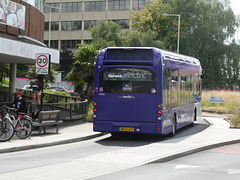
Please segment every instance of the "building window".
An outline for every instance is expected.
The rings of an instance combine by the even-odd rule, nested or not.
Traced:
[[[50,47],[53,48],[58,49],[58,40],[51,40],[50,43]],[[47,47],[49,42],[48,40],[45,40],[44,43]]]
[[[92,40],[84,40],[84,44],[91,44]]]
[[[105,11],[106,9],[106,2],[104,1],[91,1],[89,2],[85,2],[85,11]]]
[[[88,30],[88,29],[98,25],[98,22],[95,20],[91,20],[87,21],[84,21],[84,30]]]
[[[81,40],[62,40],[61,43],[61,47],[62,49],[67,48],[75,49],[78,48],[78,44],[81,44]]]
[[[116,20],[110,20],[116,23],[123,29],[129,29],[129,25],[130,21],[129,19],[120,19]]]
[[[81,12],[82,10],[82,2],[63,2],[62,5],[62,12]]]
[[[80,30],[82,29],[82,21],[62,21],[61,23],[61,27],[63,31]]]
[[[130,0],[109,0],[108,6],[108,10],[129,10],[130,8]]]
[[[44,13],[49,13],[50,11],[50,6],[51,8],[51,12],[59,12],[60,7],[59,9],[59,3],[46,3],[44,6]]]
[[[45,31],[49,31],[49,22],[45,22],[44,29]]]
[[[58,31],[59,29],[59,22],[57,21],[52,21],[51,24],[51,31]],[[45,22],[45,27],[44,25],[45,28],[44,29],[45,31],[49,31],[49,22]]]
[[[148,0],[133,0],[133,10],[138,9],[143,9],[145,5],[150,1]]]

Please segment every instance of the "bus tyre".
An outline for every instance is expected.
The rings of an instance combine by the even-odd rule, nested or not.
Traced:
[[[194,127],[194,121],[198,120],[197,119],[197,113],[195,108],[192,121],[193,122],[189,125],[192,127]]]
[[[111,136],[113,139],[118,139],[120,137],[120,133],[113,132],[112,131]]]
[[[170,134],[171,137],[174,137],[176,133],[176,117],[177,116],[173,115],[172,124],[172,132]]]

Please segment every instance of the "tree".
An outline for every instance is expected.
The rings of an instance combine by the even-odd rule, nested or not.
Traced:
[[[226,82],[225,73],[226,67],[226,62],[231,62],[227,60],[230,46],[226,45],[226,40],[234,36],[235,30],[239,25],[239,23],[230,6],[229,2],[226,0],[221,1],[215,0],[210,1],[200,0],[182,0],[180,1],[174,0],[168,1],[172,6],[174,10],[173,13],[181,13],[181,19],[185,20],[186,23],[189,27],[185,29],[184,33],[181,35],[180,44],[180,52],[198,58],[201,62],[203,70],[203,87],[212,89],[215,88],[223,88]]]
[[[203,70],[203,87],[212,89],[215,88],[222,88],[228,82],[225,75],[230,73],[230,69],[234,69],[232,64],[237,65],[237,63],[233,63],[227,58],[234,59],[229,57],[229,51],[232,47],[226,44],[226,40],[227,40],[234,36],[236,30],[239,25],[239,22],[237,18],[234,14],[231,8],[228,0],[213,0],[209,1],[203,0],[158,0],[153,1],[142,10],[131,13],[131,18],[134,22],[132,26],[134,30],[141,32],[145,32],[149,29],[157,32],[157,38],[164,43],[164,49],[176,51],[177,33],[177,17],[165,16],[165,14],[178,14],[181,16],[180,53],[192,56],[198,58],[201,62]],[[229,66],[227,71],[226,66]],[[226,76],[230,78],[232,76]]]
[[[166,3],[163,3],[163,0],[155,0],[157,1],[152,1],[142,9],[139,11],[131,11],[130,17],[133,22],[131,27],[135,30],[139,32],[147,32],[150,30],[155,32],[156,33],[155,38],[162,42],[163,47],[162,48],[174,51],[178,50],[177,49],[178,24],[178,19],[174,17],[169,17],[164,14],[172,14],[172,9],[170,5]]]
[[[239,73],[240,67],[240,46],[233,42],[232,44],[228,45],[226,45],[226,51],[224,63],[222,71],[223,77],[223,81],[228,85],[226,88],[229,88],[233,90],[234,86],[235,85],[239,85],[240,83],[240,71]]]
[[[55,82],[54,73],[53,65],[51,63],[50,73],[48,75],[44,75],[43,87],[42,87],[41,80],[41,75],[39,75],[35,73],[36,69],[36,65],[33,65],[29,67],[29,71],[28,71],[26,76],[29,80],[33,79],[37,79],[37,81],[35,81],[35,84],[38,85],[39,89],[43,89],[41,88],[45,87],[50,83],[54,83]]]
[[[152,47],[163,48],[164,46],[162,42],[158,40],[156,40],[157,34],[157,33],[150,30],[149,30],[145,32],[141,32],[135,31],[131,33],[126,34],[126,36],[122,36],[123,46],[130,47]]]
[[[16,76],[19,77],[25,77],[27,74],[28,70],[28,66],[25,64],[17,64],[17,72]]]
[[[72,66],[74,59],[73,60],[74,55],[72,51],[67,49],[62,49],[62,51],[60,53],[60,67],[58,69],[59,71],[63,71],[63,77],[64,79],[71,70],[72,68]]]
[[[102,20],[98,22],[99,25],[92,28],[90,30],[93,40],[91,44],[92,45],[93,45],[97,48],[95,49],[100,49],[111,46],[111,47],[120,46],[121,46],[121,40],[120,33],[121,29],[119,25],[116,23],[112,21],[110,21]]]
[[[8,75],[9,69],[10,69],[9,64],[0,64],[0,78],[1,82],[3,82],[3,78]]]
[[[94,84],[95,67],[95,63],[97,56],[98,52],[96,48],[92,45],[84,45],[79,47],[74,57],[73,67],[69,74],[68,72],[67,79],[69,81],[73,81],[73,83],[75,87],[75,91],[79,93],[86,98],[91,102],[93,100]],[[87,83],[87,88],[85,92],[84,91],[84,85],[85,87]]]

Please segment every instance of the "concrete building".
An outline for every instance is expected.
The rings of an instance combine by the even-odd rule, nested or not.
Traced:
[[[46,53],[51,54],[51,63],[59,63],[59,50],[53,49],[48,48],[44,43],[44,16],[42,12],[37,8],[24,1],[22,0],[0,0],[0,63],[10,63],[10,95],[9,100],[12,100],[15,89],[15,84],[17,64],[19,63],[30,64],[36,64],[36,53]],[[30,0],[36,2],[42,2],[39,0]],[[39,5],[38,7],[43,7]]]
[[[61,49],[65,48],[69,49],[73,49],[77,48],[77,44],[88,43],[92,41],[91,32],[90,34],[89,28],[97,25],[97,21],[102,19],[115,21],[119,24],[124,31],[130,31],[130,23],[129,11],[143,8],[148,1],[149,0],[45,0],[44,12],[45,16],[45,22],[44,43],[52,48]],[[48,25],[51,24],[51,26]]]

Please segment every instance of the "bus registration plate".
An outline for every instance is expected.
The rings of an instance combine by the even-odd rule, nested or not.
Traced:
[[[119,131],[132,131],[130,132],[134,131],[134,128],[130,127],[121,127],[120,126]]]

